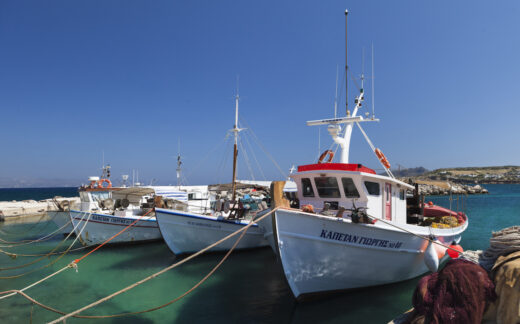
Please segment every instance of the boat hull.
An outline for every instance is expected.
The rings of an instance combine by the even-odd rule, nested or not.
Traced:
[[[387,284],[407,280],[425,273],[429,270],[424,261],[424,253],[429,242],[419,237],[380,222],[373,224],[355,224],[346,219],[323,216],[291,210],[280,209],[274,213],[273,235],[274,247],[280,258],[287,281],[295,297],[337,290],[343,290]],[[460,241],[460,236],[467,226],[467,223],[457,230],[443,230],[445,235],[435,234],[440,242],[449,244],[453,241]],[[425,236],[434,229],[422,228],[416,234]],[[444,255],[445,249],[436,249],[440,258]],[[265,221],[262,226],[268,226],[269,221]]]
[[[75,229],[76,235],[78,235],[83,245],[96,245],[104,242],[122,230],[140,217],[139,216],[123,217],[96,213],[92,213],[89,220],[88,212],[84,212],[71,210],[70,215],[71,220]],[[128,243],[150,241],[162,239],[155,217],[145,216],[135,224],[119,235],[112,239],[109,243]]]
[[[232,221],[209,216],[198,215],[179,211],[160,209],[156,207],[156,215],[158,224],[163,237],[170,250],[175,254],[192,253],[199,251],[216,242],[247,225],[248,221]],[[238,244],[236,249],[247,249],[267,246],[267,242],[264,238],[263,231],[256,225],[252,225],[247,231]],[[210,249],[210,251],[228,251],[234,244],[239,236],[239,234]]]
[[[61,233],[65,235],[69,234],[69,233],[73,232],[73,226],[70,218],[69,211],[48,211],[47,214],[56,225],[59,228],[61,228]]]

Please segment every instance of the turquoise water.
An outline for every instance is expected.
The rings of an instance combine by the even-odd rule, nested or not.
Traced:
[[[313,323],[356,323],[362,321],[369,323],[385,323],[411,307],[411,296],[418,279],[385,286],[343,293],[304,303],[295,303],[286,283],[280,266],[269,248],[234,253],[211,278],[191,294],[178,302],[160,310],[151,313],[96,321],[103,323],[187,323],[195,322],[210,323]],[[39,301],[63,311],[70,312],[106,296],[172,264],[178,260],[162,242],[148,244],[103,247],[79,263],[79,271],[68,270],[38,286],[30,289],[26,292]],[[220,261],[224,254],[208,254],[197,258],[99,306],[86,311],[85,315],[102,315],[147,309],[165,303],[181,294],[195,284]],[[465,249],[486,249],[491,231],[520,224],[520,185],[485,185],[491,194],[487,195],[468,196],[465,202],[465,210],[469,216],[470,224],[461,243]],[[0,301],[0,317],[4,323],[28,323],[32,317],[33,322],[39,323],[57,319],[59,315],[35,306],[19,295]],[[0,239],[9,240],[34,239],[57,228],[49,221],[30,224],[0,224]],[[16,279],[0,279],[0,290],[20,289],[63,267],[87,251],[78,251],[67,255],[50,267]],[[21,253],[41,253],[49,251],[64,238],[59,235],[51,240],[33,245],[2,250]],[[34,259],[30,257],[19,257],[14,260],[1,253],[0,268],[24,264]],[[0,276],[14,275],[38,268],[56,259],[55,256],[23,269],[0,271]],[[436,203],[449,208],[449,199],[445,197],[430,197]],[[68,319],[67,323],[91,322],[94,320]],[[452,208],[456,210],[456,202],[452,202]],[[63,247],[71,243],[70,238]]]

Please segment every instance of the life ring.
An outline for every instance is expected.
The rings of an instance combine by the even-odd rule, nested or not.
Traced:
[[[324,160],[327,155],[328,155],[328,159],[325,163],[330,163],[332,160],[334,156],[334,152],[330,150],[325,150],[320,156],[318,160],[318,164],[319,164],[323,163]]]
[[[98,186],[100,188],[111,188],[112,186],[111,181],[108,179],[101,179],[100,181],[99,179]],[[105,187],[104,185],[106,182],[107,186]]]
[[[384,155],[377,147],[374,152],[382,164],[385,168],[390,169],[390,164],[387,159],[385,155]]]

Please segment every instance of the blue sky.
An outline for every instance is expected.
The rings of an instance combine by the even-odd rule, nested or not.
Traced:
[[[103,154],[112,167],[114,178],[137,169],[143,182],[155,179],[162,184],[175,183],[175,156],[180,138],[186,177],[191,184],[220,182],[230,178],[231,148],[222,144],[227,130],[233,126],[236,77],[240,77],[240,115],[285,172],[293,165],[312,163],[332,143],[324,128],[306,127],[305,121],[333,116],[336,68],[344,64],[344,9],[349,8],[349,65],[354,76],[359,76],[362,70],[362,49],[365,48],[365,73],[370,75],[370,45],[375,47],[375,111],[381,123],[364,125],[374,144],[383,150],[393,166],[437,168],[463,166],[520,165],[518,121],[520,116],[519,66],[520,48],[520,2],[504,1],[494,4],[484,1],[99,1],[1,1],[0,6],[0,143],[0,186],[27,184],[76,184],[89,176],[99,174]],[[351,161],[380,167],[357,129],[353,136]],[[251,145],[263,172],[255,173],[257,179],[279,179],[283,176],[251,140]],[[239,166],[239,178],[249,178],[248,168],[242,159]],[[371,88],[368,80],[366,109],[371,110]],[[349,100],[352,105],[356,90],[350,78]],[[344,113],[344,89],[341,95],[340,112]],[[321,130],[321,144],[318,148],[318,134]]]

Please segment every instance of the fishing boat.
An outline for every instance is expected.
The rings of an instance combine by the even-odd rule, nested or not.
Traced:
[[[52,221],[56,224],[61,231],[62,234],[66,235],[74,231],[73,225],[70,216],[70,210],[78,210],[88,212],[88,211],[97,210],[100,208],[99,203],[106,199],[111,198],[111,192],[114,190],[118,190],[120,188],[113,187],[110,179],[111,171],[110,165],[103,165],[101,177],[96,176],[92,176],[87,179],[89,183],[78,188],[79,198],[79,203],[77,199],[71,200],[54,199],[57,210],[47,212]]]
[[[326,150],[315,163],[301,165],[291,177],[296,183],[299,208],[279,207],[272,215],[259,222],[275,253],[279,256],[284,274],[294,296],[298,299],[321,293],[387,284],[406,280],[436,269],[440,258],[444,258],[446,246],[459,241],[468,224],[466,215],[461,213],[441,215],[428,220],[421,215],[420,199],[406,201],[407,192],[414,190],[413,186],[395,178],[390,169],[390,164],[381,150],[375,147],[362,127],[361,123],[377,121],[374,116],[365,118],[358,114],[364,100],[364,92],[362,88],[356,98],[354,110],[345,117],[308,121],[307,126],[328,125],[328,131],[339,150],[339,161],[334,162],[334,151]],[[353,126],[358,127],[385,171],[384,175],[377,174],[374,170],[361,164],[349,162],[349,149]],[[446,225],[444,219],[451,220]],[[437,221],[440,226],[433,226]]]
[[[241,183],[236,180],[236,171],[238,150],[237,145],[238,133],[242,130],[238,126],[238,104],[239,98],[238,93],[235,99],[235,121],[234,128],[230,130],[234,135],[233,168],[232,184],[207,186],[207,188],[200,190],[200,198],[195,207],[191,202],[196,200],[194,192],[189,196],[188,211],[170,210],[162,208],[155,209],[158,224],[163,237],[170,250],[176,254],[193,253],[202,249],[249,224],[252,218],[259,212],[267,209],[268,192],[267,187],[256,185],[252,183]],[[267,246],[263,231],[259,228],[257,224],[253,224],[247,231],[236,247],[238,249],[246,249]],[[236,240],[228,240],[210,250],[212,251],[225,251],[230,249]],[[237,195],[237,190],[241,190],[241,194]]]
[[[187,191],[178,191],[176,187],[162,186],[154,187],[141,187],[115,188],[111,191],[101,188],[85,188],[79,192],[82,199],[82,210],[70,210],[70,218],[76,234],[84,245],[96,245],[104,242],[114,236],[110,243],[125,243],[161,240],[161,234],[159,230],[153,209],[157,206],[161,206],[165,208],[184,210],[187,208]]]

